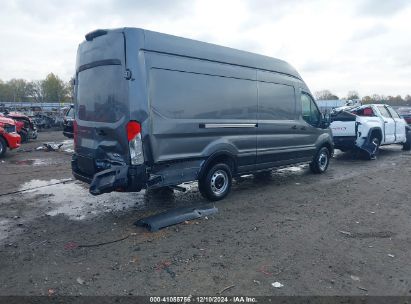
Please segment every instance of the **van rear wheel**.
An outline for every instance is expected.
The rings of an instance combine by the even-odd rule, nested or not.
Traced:
[[[227,164],[223,163],[218,163],[211,167],[206,173],[199,181],[199,190],[202,195],[206,198],[212,201],[217,201],[222,199],[226,197],[229,193],[231,189],[232,183],[232,175],[231,168]]]
[[[330,158],[330,153],[327,147],[321,147],[323,148],[319,149],[316,155],[313,160],[310,164],[310,168],[313,173],[319,174],[324,173],[327,169],[329,164]]]

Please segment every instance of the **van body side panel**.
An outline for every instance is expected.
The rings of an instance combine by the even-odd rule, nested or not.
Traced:
[[[168,58],[164,60],[163,56],[147,54],[150,58],[149,99],[152,120],[151,131],[151,143],[154,162],[159,162],[197,158],[206,158],[216,152],[225,151],[237,157],[239,170],[252,170],[255,164],[256,148],[257,108],[257,90],[255,80],[243,79],[238,77],[255,78],[255,74],[248,70],[242,71],[242,68],[190,59],[174,58]],[[174,66],[171,65],[176,59]]]
[[[304,161],[307,156],[306,147],[301,145],[296,129],[298,122],[298,116],[296,102],[296,97],[293,79],[277,73],[273,73],[258,71],[258,122],[257,145],[257,168],[262,169],[271,168],[275,166],[282,165],[298,161]]]
[[[143,145],[143,151],[146,162],[151,165],[153,162],[150,149],[150,142],[149,142],[151,131],[150,113],[148,101],[148,76],[146,66],[146,60],[144,52],[142,50],[144,47],[145,39],[143,30],[140,30],[125,28],[124,33],[126,40],[127,67],[131,72],[131,79],[128,81],[129,85],[129,104],[130,120],[136,121],[141,124],[141,130]]]
[[[145,44],[145,50],[178,55],[194,58],[198,58],[209,61],[222,62],[229,64],[263,70],[280,71],[285,74],[291,75],[297,79],[301,79],[301,77],[295,69],[285,61],[278,59],[235,49],[184,38],[145,30],[146,43]]]

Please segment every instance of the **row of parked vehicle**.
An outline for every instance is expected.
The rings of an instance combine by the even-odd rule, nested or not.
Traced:
[[[32,119],[25,115],[17,112],[9,112],[0,113],[0,157],[3,157],[7,150],[8,149],[12,150],[18,148],[21,144],[37,138],[38,133],[37,128]]]

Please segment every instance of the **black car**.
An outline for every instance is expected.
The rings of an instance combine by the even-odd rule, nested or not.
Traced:
[[[74,113],[74,105],[71,105],[69,109],[67,111],[64,117],[63,122],[63,135],[69,138],[73,138],[74,137],[73,132]]]

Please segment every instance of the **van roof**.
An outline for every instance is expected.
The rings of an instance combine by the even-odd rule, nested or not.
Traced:
[[[127,36],[140,35],[144,36],[144,45],[142,49],[149,51],[176,55],[193,58],[199,58],[221,63],[225,63],[262,70],[275,72],[288,75],[295,78],[302,80],[298,72],[289,64],[282,60],[270,57],[236,49],[213,44],[152,31],[139,28],[130,28],[126,27],[121,29],[105,30],[100,29],[87,34],[98,33],[107,33],[107,31],[123,31]]]

